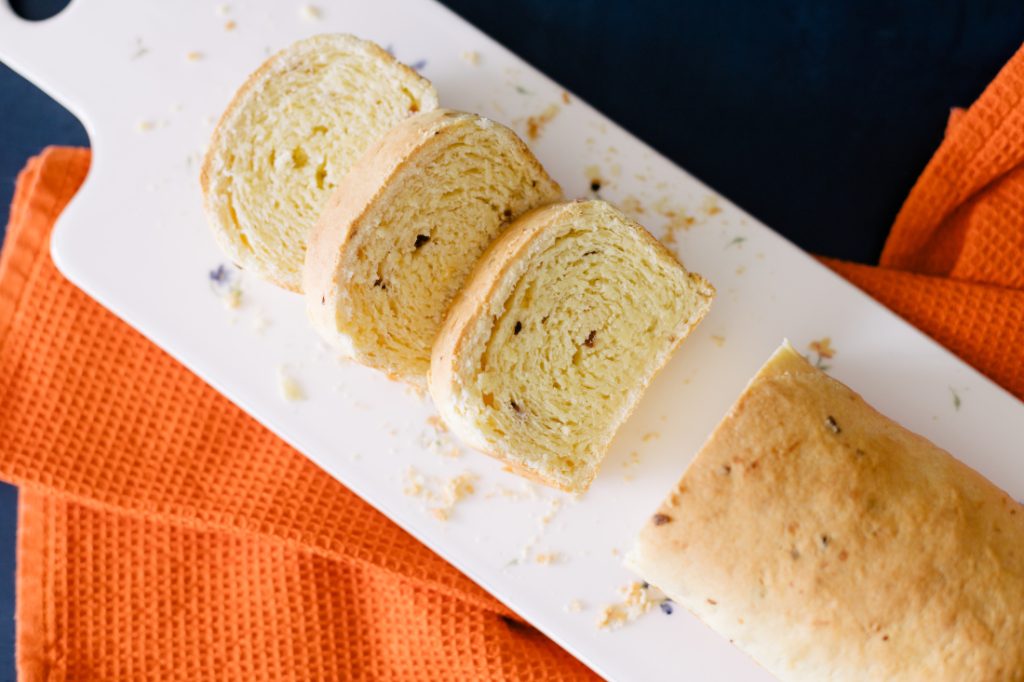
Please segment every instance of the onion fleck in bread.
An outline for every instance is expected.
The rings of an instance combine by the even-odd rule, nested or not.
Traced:
[[[415,385],[425,386],[432,346],[449,305],[483,252],[514,218],[529,209],[557,200],[562,192],[525,145],[510,129],[480,116],[447,110],[439,110],[411,117],[389,131],[355,165],[329,201],[312,234],[306,260],[304,286],[310,320],[323,338],[357,361]]]
[[[233,262],[282,287],[299,292],[307,235],[329,194],[364,150],[388,129],[411,114],[437,108],[437,95],[432,85],[375,44],[350,35],[326,34],[302,40],[271,57],[246,81],[227,108],[215,130],[200,173],[207,217],[219,244]]]
[[[469,444],[500,459],[519,472],[567,491],[580,492],[590,485],[613,436],[635,406],[648,382],[709,309],[715,289],[699,275],[687,272],[672,254],[643,228],[603,201],[580,201],[543,207],[522,217],[492,245],[450,311],[433,350],[429,387],[445,423]]]
[[[1024,508],[984,478],[942,450],[875,411],[859,395],[815,368],[785,343],[761,369],[693,461],[680,482],[643,529],[626,562],[643,577],[682,604],[784,681],[1024,681]]]

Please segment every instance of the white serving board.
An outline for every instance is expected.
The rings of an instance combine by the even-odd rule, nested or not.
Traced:
[[[20,20],[0,1],[0,59],[38,84],[83,120],[95,153],[87,182],[57,223],[52,243],[54,259],[67,277],[605,677],[617,680],[766,680],[767,674],[686,612],[653,612],[615,633],[596,630],[600,607],[617,600],[616,588],[633,579],[619,561],[634,536],[751,376],[785,336],[804,352],[813,339],[832,338],[831,371],[891,417],[939,443],[1019,498],[1024,497],[1024,405],[805,254],[575,98],[565,104],[563,89],[443,7],[428,0],[314,2],[322,16],[312,22],[296,2],[228,2],[226,16],[217,3],[78,0],[56,18],[33,25]],[[371,371],[336,361],[306,325],[301,298],[239,274],[243,305],[228,311],[206,274],[224,261],[205,226],[197,179],[200,155],[213,123],[238,85],[268,54],[303,36],[326,31],[351,32],[391,46],[401,60],[419,62],[446,106],[480,112],[525,132],[527,117],[558,111],[531,145],[570,196],[587,196],[593,173],[603,179],[602,196],[631,208],[656,235],[668,238],[684,262],[713,281],[719,293],[712,312],[659,377],[618,437],[594,487],[579,501],[523,483],[482,454],[443,457],[428,449],[430,404]],[[476,473],[476,493],[458,505],[447,523],[433,518],[424,500],[403,494],[403,474],[410,465],[429,477]],[[284,366],[301,385],[308,399],[289,403],[279,395],[278,367]],[[520,564],[511,563],[539,532],[541,516],[560,498],[565,502]],[[531,559],[546,552],[558,552],[563,560],[546,566]],[[564,609],[575,598],[586,606],[580,613]],[[695,220],[689,229],[665,227],[683,224],[683,212]],[[628,82],[607,85],[629,91]]]

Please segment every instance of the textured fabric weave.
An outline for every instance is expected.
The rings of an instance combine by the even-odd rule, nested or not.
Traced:
[[[450,566],[281,441],[61,277],[48,256],[48,235],[54,219],[85,177],[90,157],[86,150],[54,149],[31,161],[19,180],[0,271],[0,478],[21,485],[18,556],[17,655],[20,678],[27,680],[227,680],[438,679],[525,680],[592,679],[588,670]]]
[[[53,148],[31,161],[19,179],[0,265],[0,478],[21,485],[18,568],[18,668],[24,680],[474,679],[503,680],[591,679],[593,674],[458,572],[272,435],[61,277],[47,254],[53,221],[86,176],[88,151]],[[1024,395],[1024,51],[1018,53],[970,110],[954,112],[946,137],[897,218],[879,268],[827,260],[828,265],[1020,397]]]

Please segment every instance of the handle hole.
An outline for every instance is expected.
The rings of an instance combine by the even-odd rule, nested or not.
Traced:
[[[14,13],[23,19],[30,21],[42,21],[53,17],[58,14],[69,4],[70,0],[8,0],[9,3]]]

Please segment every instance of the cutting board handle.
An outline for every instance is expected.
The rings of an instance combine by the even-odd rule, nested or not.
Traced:
[[[88,61],[88,55],[75,54],[68,46],[74,44],[67,40],[75,29],[75,16],[83,3],[74,0],[56,16],[42,21],[28,21],[16,15],[7,0],[0,0],[0,60],[70,109],[76,109],[75,71],[81,69],[83,61]]]

